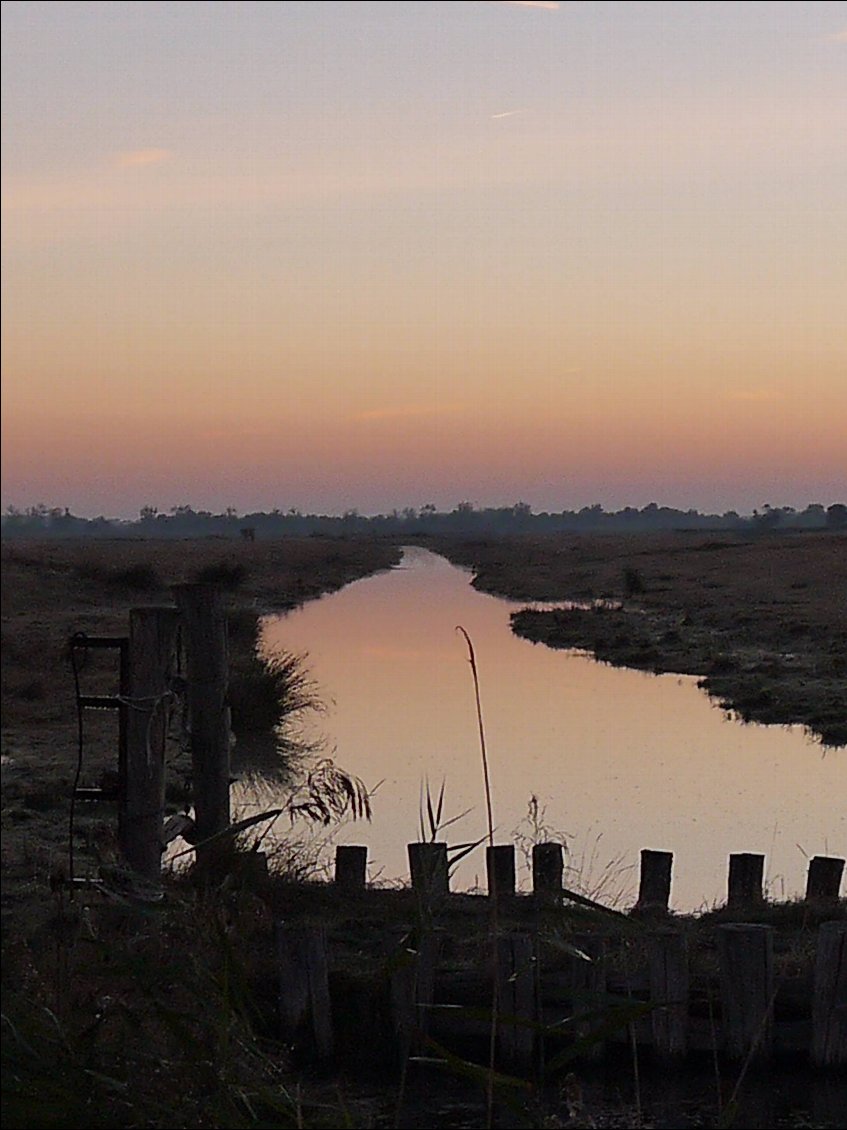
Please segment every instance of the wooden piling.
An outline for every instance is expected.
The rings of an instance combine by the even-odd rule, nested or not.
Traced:
[[[535,1030],[532,1026],[537,1018],[534,957],[531,937],[524,934],[511,934],[497,937],[496,992],[498,1017],[497,1032],[497,1056],[501,1065],[522,1073],[530,1072],[533,1064]]]
[[[174,666],[174,652],[177,624],[177,610],[170,606],[131,609],[129,619],[128,673],[126,712],[124,786],[119,819],[119,838],[123,855],[130,867],[145,879],[158,880],[160,876],[163,841],[165,774],[165,748],[170,689],[169,682]]]
[[[533,891],[538,896],[551,899],[561,897],[563,883],[564,855],[562,844],[555,842],[547,842],[533,845],[532,852],[532,869]]]
[[[449,894],[449,879],[447,843],[442,841],[409,843],[407,847],[412,887],[423,899]]]
[[[662,1059],[681,1059],[686,1055],[688,1044],[689,964],[687,939],[684,934],[671,930],[660,930],[648,937],[648,948],[651,1004],[658,1005],[651,1014],[653,1042],[656,1053]]]
[[[364,890],[366,886],[366,875],[368,850],[367,846],[351,845],[338,845],[335,851],[335,884],[338,889],[348,891]]]
[[[390,957],[389,995],[393,1044],[399,1066],[403,1066],[410,1055],[424,1051],[431,1009],[434,998],[436,970],[440,953],[441,937],[432,930],[422,932],[416,940],[404,937]]]
[[[515,895],[516,883],[515,849],[513,844],[505,845],[491,845],[486,848],[486,860],[487,884],[489,895],[495,894],[499,897],[510,897]]]
[[[606,963],[607,941],[604,936],[596,934],[574,934],[568,940],[578,952],[571,957],[571,983],[572,1015],[576,1018],[573,1023],[573,1030],[577,1039],[590,1041],[582,1057],[589,1060],[599,1060],[605,1053],[605,1040],[593,1037],[593,1033],[603,1025],[602,1012],[606,1005],[607,973]]]
[[[185,659],[192,768],[192,792],[197,832],[197,865],[207,876],[216,870],[223,871],[233,845],[227,840],[207,841],[230,826],[230,746],[229,713],[226,703],[228,680],[228,655],[226,618],[220,591],[216,586],[201,584],[184,584],[175,587],[174,591],[180,614],[180,625]]]
[[[724,1044],[727,1057],[738,1060],[747,1058],[764,1059],[770,1054],[773,1031],[773,927],[757,924],[726,924],[717,928]]]
[[[333,1054],[333,1035],[325,932],[322,926],[291,926],[279,920],[276,925],[277,954],[279,977],[279,1013],[282,1038],[319,1059],[327,1059]]]
[[[811,1059],[816,1066],[828,1068],[847,1065],[847,922],[835,921],[822,924],[819,928],[815,964],[812,1012],[812,1036]]]
[[[836,901],[839,896],[842,878],[844,872],[845,860],[837,857],[815,856],[809,862],[805,897],[806,901]]]
[[[764,855],[752,853],[738,853],[729,855],[728,892],[727,907],[735,909],[758,905],[763,902]]]
[[[670,894],[673,857],[673,852],[642,849],[641,855],[639,894],[635,909],[642,912],[647,911],[660,912],[668,910]]]

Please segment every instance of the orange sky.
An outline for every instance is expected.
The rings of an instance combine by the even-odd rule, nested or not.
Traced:
[[[135,514],[141,505],[379,511],[406,505],[529,501],[536,509],[659,503],[715,509],[838,501],[846,496],[847,343],[843,312],[847,304],[847,4],[263,4],[61,5],[10,3],[3,18],[3,503],[67,505],[77,513]]]

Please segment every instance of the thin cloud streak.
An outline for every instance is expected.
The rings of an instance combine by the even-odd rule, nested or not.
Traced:
[[[546,10],[560,10],[560,4],[554,0],[498,0],[496,1],[516,6],[545,9]]]
[[[465,410],[465,405],[460,403],[451,403],[440,405],[410,405],[387,408],[367,410],[354,414],[352,419],[357,422],[365,422],[435,416],[459,413]]]
[[[120,168],[140,167],[159,164],[167,160],[172,155],[168,149],[160,148],[150,148],[123,152],[117,155],[116,163]]]
[[[765,387],[757,387],[759,388],[739,389],[730,391],[727,395],[728,400],[750,403],[765,403],[777,401],[782,398],[782,393],[777,389]]]
[[[519,109],[517,110],[513,110],[497,113],[490,115],[492,120],[506,118],[525,113],[524,110]]]

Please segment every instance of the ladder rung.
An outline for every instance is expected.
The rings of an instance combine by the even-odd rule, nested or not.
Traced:
[[[119,709],[123,704],[120,699],[116,696],[79,695],[79,706],[97,709]]]
[[[79,800],[86,801],[100,801],[117,799],[119,792],[117,789],[110,789],[99,787],[78,787],[74,793],[75,797]]]
[[[89,648],[106,649],[116,649],[125,647],[128,643],[128,637],[111,637],[88,636],[78,639],[72,637],[70,641],[71,648],[85,649]]]

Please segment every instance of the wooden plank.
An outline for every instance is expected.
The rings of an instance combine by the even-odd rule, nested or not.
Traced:
[[[773,928],[764,924],[724,924],[717,928],[718,954],[719,958],[724,1047],[729,1058],[737,1060],[747,1058],[764,1059],[770,1054],[773,1035]]]
[[[434,999],[436,972],[441,943],[441,936],[435,930],[422,931],[414,941],[405,936],[390,956],[389,999],[392,1035],[397,1054],[398,1066],[405,1064],[410,1055],[422,1053],[425,1049],[431,1006]]]
[[[325,929],[321,926],[293,926],[279,920],[276,925],[277,954],[279,978],[279,1013],[282,1038],[296,1046],[300,1052],[322,1059],[331,1058],[333,1051],[333,1035]]]
[[[680,1059],[686,1056],[688,1045],[689,973],[688,943],[684,934],[670,929],[654,932],[648,939],[648,949],[651,1003],[659,1005],[651,1014],[652,1037],[657,1056],[666,1059]]]
[[[603,1024],[602,1015],[587,1015],[601,1013],[605,1006],[607,966],[606,968],[607,941],[604,936],[596,934],[574,934],[567,939],[585,957],[574,955],[571,959],[571,1002],[572,1016],[576,1018],[573,1025],[574,1036],[578,1039],[586,1039]],[[584,1057],[591,1060],[601,1059],[605,1051],[605,1040],[592,1040]]]
[[[130,611],[129,688],[126,728],[126,759],[124,791],[119,822],[119,840],[124,857],[131,868],[147,879],[156,880],[160,877],[164,815],[164,764],[170,681],[174,663],[177,611],[170,607],[136,608]]]
[[[842,1067],[847,1064],[847,923],[839,921],[824,923],[819,927],[815,963],[812,1015],[812,1036],[811,1059],[814,1064],[821,1067]]]
[[[504,1067],[522,1074],[532,1070],[535,1044],[535,1030],[532,1026],[537,1018],[534,958],[532,940],[527,934],[511,934],[497,937],[496,990],[498,1004],[497,1047],[498,1062]]]
[[[185,657],[186,685],[192,764],[192,794],[197,832],[197,866],[204,875],[223,874],[232,846],[228,839],[205,842],[230,826],[230,743],[229,712],[226,702],[228,682],[228,648],[225,612],[220,590],[216,586],[204,584],[184,584],[175,587],[174,592],[180,614],[180,626]]]

